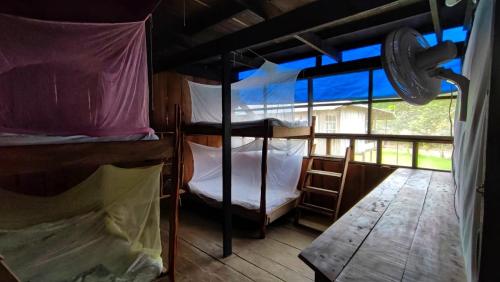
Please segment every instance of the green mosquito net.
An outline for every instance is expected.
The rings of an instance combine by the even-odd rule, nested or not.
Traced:
[[[87,179],[64,193],[51,197],[38,197],[22,195],[0,189],[0,253],[14,273],[23,281],[150,281],[159,275],[162,269],[160,232],[159,225],[159,198],[160,176],[162,165],[140,168],[127,169],[106,165],[101,167]]]

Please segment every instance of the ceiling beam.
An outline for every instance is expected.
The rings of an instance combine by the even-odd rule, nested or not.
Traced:
[[[326,41],[336,37],[342,36],[346,34],[354,34],[359,31],[369,29],[375,30],[379,26],[386,25],[395,22],[399,22],[400,25],[408,25],[408,22],[412,22],[414,17],[429,13],[428,1],[421,1],[401,8],[386,12],[381,16],[370,17],[351,22],[345,24],[322,30],[315,34]],[[289,40],[278,44],[274,44],[258,48],[253,48],[256,52],[264,56],[284,49],[289,49],[301,46],[303,44],[294,40]]]
[[[232,2],[238,3],[238,4],[264,20],[267,20],[269,17],[266,12],[261,2],[261,0],[255,1],[256,0],[251,1],[247,0],[232,0]]]
[[[316,29],[329,26],[333,23],[340,24],[336,21],[346,18],[379,15],[393,9],[400,8],[404,3],[396,0],[358,1],[344,1],[341,6],[337,1],[325,0],[319,0],[287,13],[212,41],[205,43],[186,51],[168,56],[157,56],[155,62],[155,70],[166,70],[179,65],[192,63],[203,59],[212,57],[225,52],[241,50],[252,46],[284,37],[315,30]]]
[[[321,53],[330,57],[338,62],[342,62],[341,54],[339,51],[334,48],[333,48],[315,34],[311,32],[306,32],[308,33],[304,33],[293,36],[297,39],[310,47],[315,50]]]
[[[228,2],[222,2],[219,4],[212,6],[207,6],[211,8],[204,9],[207,10],[192,17],[192,20],[188,20],[187,26],[183,29],[183,33],[188,35],[192,35],[202,31],[223,21],[231,18],[237,14],[245,10],[245,7],[233,1]]]
[[[384,38],[386,34],[395,29],[402,26],[406,26],[414,28],[423,33],[429,33],[434,31],[430,9],[427,1],[423,1],[402,8],[385,13],[384,16],[376,17],[372,17],[349,23],[315,33],[331,46],[335,46],[336,49],[343,50],[346,48],[353,48],[382,42],[379,38]],[[272,60],[277,57],[282,57],[281,54],[302,53],[311,53],[306,50],[301,42],[294,40],[288,40],[280,43],[254,48],[255,52]],[[463,24],[462,20],[465,13],[465,6],[459,7],[462,3],[452,8],[444,8],[440,10],[441,26],[442,29],[458,26]]]
[[[230,60],[235,64],[248,68],[258,68],[264,63],[264,59],[258,57],[254,58],[251,58],[246,56],[241,53],[237,52],[232,52]]]

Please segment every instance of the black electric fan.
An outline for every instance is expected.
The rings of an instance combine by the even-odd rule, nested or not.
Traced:
[[[389,80],[393,87],[401,98],[407,102],[414,105],[425,105],[438,96],[441,92],[441,82],[445,80],[457,86],[459,92],[460,102],[460,108],[459,117],[460,121],[465,121],[467,112],[467,100],[469,84],[469,80],[463,76],[455,73],[449,69],[440,67],[441,64],[454,58],[457,56],[457,50],[455,44],[450,41],[446,41],[432,47],[429,44],[422,35],[413,29],[404,27],[394,31],[389,34],[386,39],[382,51],[382,65]]]

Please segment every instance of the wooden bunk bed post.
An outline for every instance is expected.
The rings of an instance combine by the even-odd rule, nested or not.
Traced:
[[[271,132],[269,120],[265,119],[265,135],[263,139],[262,151],[261,168],[261,184],[260,207],[260,236],[261,240],[265,238],[266,230],[267,219],[266,206],[266,195],[267,183],[266,179],[267,175],[267,164],[268,146],[268,142],[269,136]]]
[[[178,219],[179,193],[180,184],[182,175],[181,170],[181,164],[182,142],[183,140],[181,136],[181,112],[180,105],[175,105],[175,142],[172,172],[175,173],[174,181],[173,185],[173,189],[170,193],[170,198],[171,202],[170,205],[169,230],[168,276],[171,281],[175,281],[175,260],[177,248]]]
[[[223,170],[222,174],[223,194],[223,211],[224,215],[223,224],[223,256],[226,257],[232,254],[232,219],[231,180],[231,70],[230,53],[224,53],[222,56],[222,62],[223,66],[222,71],[222,140],[222,154]]]

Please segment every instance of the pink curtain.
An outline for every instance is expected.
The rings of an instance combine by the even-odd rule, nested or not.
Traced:
[[[144,22],[109,24],[72,23],[41,21],[0,14],[0,133],[11,133],[61,135],[118,136],[153,132],[149,127],[148,108],[148,89],[146,48]]]

